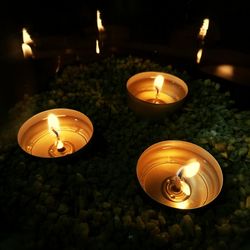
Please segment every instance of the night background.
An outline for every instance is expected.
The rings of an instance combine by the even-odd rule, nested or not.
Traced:
[[[1,2],[0,11],[1,39],[0,44],[0,66],[1,70],[0,95],[0,250],[63,249],[191,249],[249,249],[250,215],[250,59],[249,17],[250,11],[245,1],[210,1],[186,0],[165,1],[131,0],[43,1]],[[161,205],[148,197],[139,185],[135,169],[140,154],[151,145],[162,140],[183,140],[197,144],[212,154],[220,164],[224,180],[222,190],[216,200],[202,208],[191,210],[180,210]],[[85,114],[93,121],[94,135],[87,148],[64,159],[43,159],[29,155],[20,148],[17,142],[17,134],[21,125],[32,116],[42,111],[56,108],[72,108]],[[182,109],[157,121],[148,121],[136,116],[132,110],[127,107],[126,82],[133,74],[146,71],[168,72],[181,78],[188,84],[190,94]],[[24,60],[21,47],[23,26],[27,29],[35,43],[32,47],[36,58]],[[96,10],[100,10],[102,22],[105,29],[100,56],[95,53],[95,40],[100,38],[96,24]],[[210,18],[208,31],[203,43],[197,37],[204,18]],[[233,67],[233,73],[218,72],[219,65],[229,65]],[[195,61],[198,48],[204,48],[200,64]]]

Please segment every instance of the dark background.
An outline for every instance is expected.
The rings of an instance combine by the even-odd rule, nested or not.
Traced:
[[[250,54],[250,23],[249,19],[250,13],[245,1],[220,1],[176,0],[172,1],[148,0],[97,0],[74,1],[44,0],[28,1],[14,1],[2,2],[0,8],[0,24],[1,30],[0,55],[1,92],[0,96],[1,106],[1,114],[6,114],[7,110],[27,92],[32,94],[36,91],[33,82],[37,82],[29,72],[23,71],[22,67],[27,71],[27,66],[23,64],[23,56],[21,50],[22,28],[26,27],[34,39],[38,38],[43,41],[42,47],[50,46],[50,54],[61,47],[72,53],[72,47],[77,47],[75,54],[84,49],[81,44],[88,40],[95,41],[97,32],[96,23],[96,10],[100,9],[103,24],[107,30],[111,27],[117,27],[112,29],[112,36],[117,43],[122,43],[127,53],[138,50],[145,56],[158,50],[158,44],[168,51],[164,55],[164,62],[171,63],[175,55],[179,61],[184,62],[189,55],[195,55],[197,34],[204,18],[209,17],[210,24],[206,39],[206,49],[228,49],[219,54],[215,51],[208,53],[214,62],[224,59],[224,63],[234,63],[250,66]],[[42,82],[47,82],[46,76],[42,73],[38,80]],[[229,55],[227,50],[233,51],[242,53]],[[204,53],[204,62],[207,55]],[[146,54],[146,49],[151,52]],[[83,51],[83,59],[86,57]],[[196,59],[191,57],[192,62]],[[51,43],[53,39],[57,42]]]
[[[34,32],[42,34],[65,34],[80,33],[84,35],[82,31],[86,26],[95,25],[95,12],[97,8],[101,10],[104,25],[114,24],[127,26],[130,29],[132,38],[139,39],[146,39],[150,41],[160,40],[166,42],[174,31],[192,24],[201,23],[204,17],[209,17],[219,34],[217,45],[236,49],[240,50],[249,51],[249,9],[246,5],[247,1],[209,1],[187,0],[164,1],[156,0],[129,0],[69,1],[57,1],[40,0],[36,1],[29,1],[9,2],[1,5],[1,14],[2,30],[5,35],[9,35],[18,30],[24,26],[28,26]],[[2,44],[6,40],[3,37]]]

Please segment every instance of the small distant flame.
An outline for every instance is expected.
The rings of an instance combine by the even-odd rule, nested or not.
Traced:
[[[32,45],[34,43],[29,34],[25,28],[23,28],[22,31],[23,41],[22,45],[22,49],[24,57],[25,58],[30,58],[34,57],[33,54],[32,49],[30,45]]]
[[[96,54],[100,54],[99,42],[100,41],[96,40]]]
[[[161,75],[157,75],[157,76],[154,81],[154,86],[157,90],[158,92],[161,91],[164,81],[164,77]]]
[[[197,57],[196,61],[198,65],[200,63],[203,51],[203,49],[199,49],[197,53]]]
[[[33,44],[34,43],[29,34],[26,28],[24,28],[22,29],[23,43],[28,44]]]
[[[97,26],[99,33],[101,31],[105,31],[103,24],[102,26],[102,21],[100,15],[101,15],[99,10],[97,10],[96,14],[97,12]]]
[[[22,49],[24,57],[25,58],[32,58],[33,57],[33,53],[31,47],[27,44],[23,43],[22,45]]]
[[[59,119],[58,119],[56,115],[52,114],[49,114],[48,119],[48,127],[49,131],[53,131],[52,132],[56,131],[58,134],[58,132],[60,129]]]
[[[200,168],[200,163],[197,161],[193,161],[183,167],[181,170],[181,173],[182,177],[186,178],[190,178],[196,175],[198,172]]]
[[[199,33],[198,37],[199,35],[199,38],[203,40],[205,37],[207,33],[207,31],[209,27],[209,19],[207,18],[206,17],[203,21],[203,23],[200,29]]]

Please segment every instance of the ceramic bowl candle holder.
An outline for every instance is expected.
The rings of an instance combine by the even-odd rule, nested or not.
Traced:
[[[223,177],[221,169],[217,161],[211,154],[199,146],[191,143],[183,141],[170,140],[168,141],[163,141],[152,145],[144,151],[138,160],[137,167],[137,175],[140,185],[149,196],[156,201],[170,207],[181,209],[192,209],[201,207],[206,205],[213,201],[219,194],[222,188],[223,182]]]
[[[183,103],[188,93],[188,88],[185,82],[179,78],[173,75],[167,73],[159,72],[143,72],[134,75],[128,79],[127,84],[128,99],[128,103],[131,109],[137,114],[143,117],[147,118],[158,119],[164,117],[165,114],[172,113],[179,109]]]
[[[46,158],[62,157],[76,152],[85,146],[90,140],[94,131],[92,123],[86,115],[76,110],[59,108],[44,111],[33,116],[24,123],[19,130],[18,135],[18,143],[23,150],[31,155]]]

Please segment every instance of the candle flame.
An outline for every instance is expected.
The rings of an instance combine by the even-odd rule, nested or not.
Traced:
[[[96,40],[96,54],[100,54],[99,42],[100,41]]]
[[[32,58],[33,56],[32,48],[29,46],[34,43],[29,34],[26,28],[23,28],[22,31],[23,41],[22,45],[22,49],[24,57],[25,58]]]
[[[100,15],[101,15],[99,10],[98,9],[96,13],[97,15],[97,26],[99,33],[101,31],[105,31],[103,24],[102,26],[102,21]]]
[[[198,65],[200,63],[203,51],[203,49],[199,49],[197,53],[197,57],[196,61]]]
[[[33,53],[31,48],[28,44],[24,43],[22,45],[22,49],[24,57],[25,58],[32,58],[33,57]]]
[[[64,145],[64,144],[61,140],[59,134],[60,127],[59,120],[56,115],[52,114],[49,114],[48,119],[48,125],[49,131],[53,132],[54,133],[56,137],[56,141],[55,143],[56,147],[59,152],[63,152],[65,150]]]
[[[48,125],[49,131],[53,131],[52,132],[56,131],[58,134],[58,130],[60,130],[60,127],[59,120],[56,115],[52,114],[49,114],[48,117]]]
[[[22,29],[23,43],[28,44],[33,44],[34,43],[29,34],[26,28],[24,28]]]
[[[157,92],[161,91],[164,81],[164,77],[162,75],[158,75],[155,79],[154,82],[154,86],[157,90]]]
[[[207,18],[206,17],[203,21],[203,23],[200,29],[199,34],[198,36],[203,40],[205,37],[207,33],[207,31],[209,27],[209,19]]]
[[[200,163],[197,161],[193,161],[183,167],[181,170],[182,176],[185,178],[190,178],[196,175],[198,172],[200,168]]]

